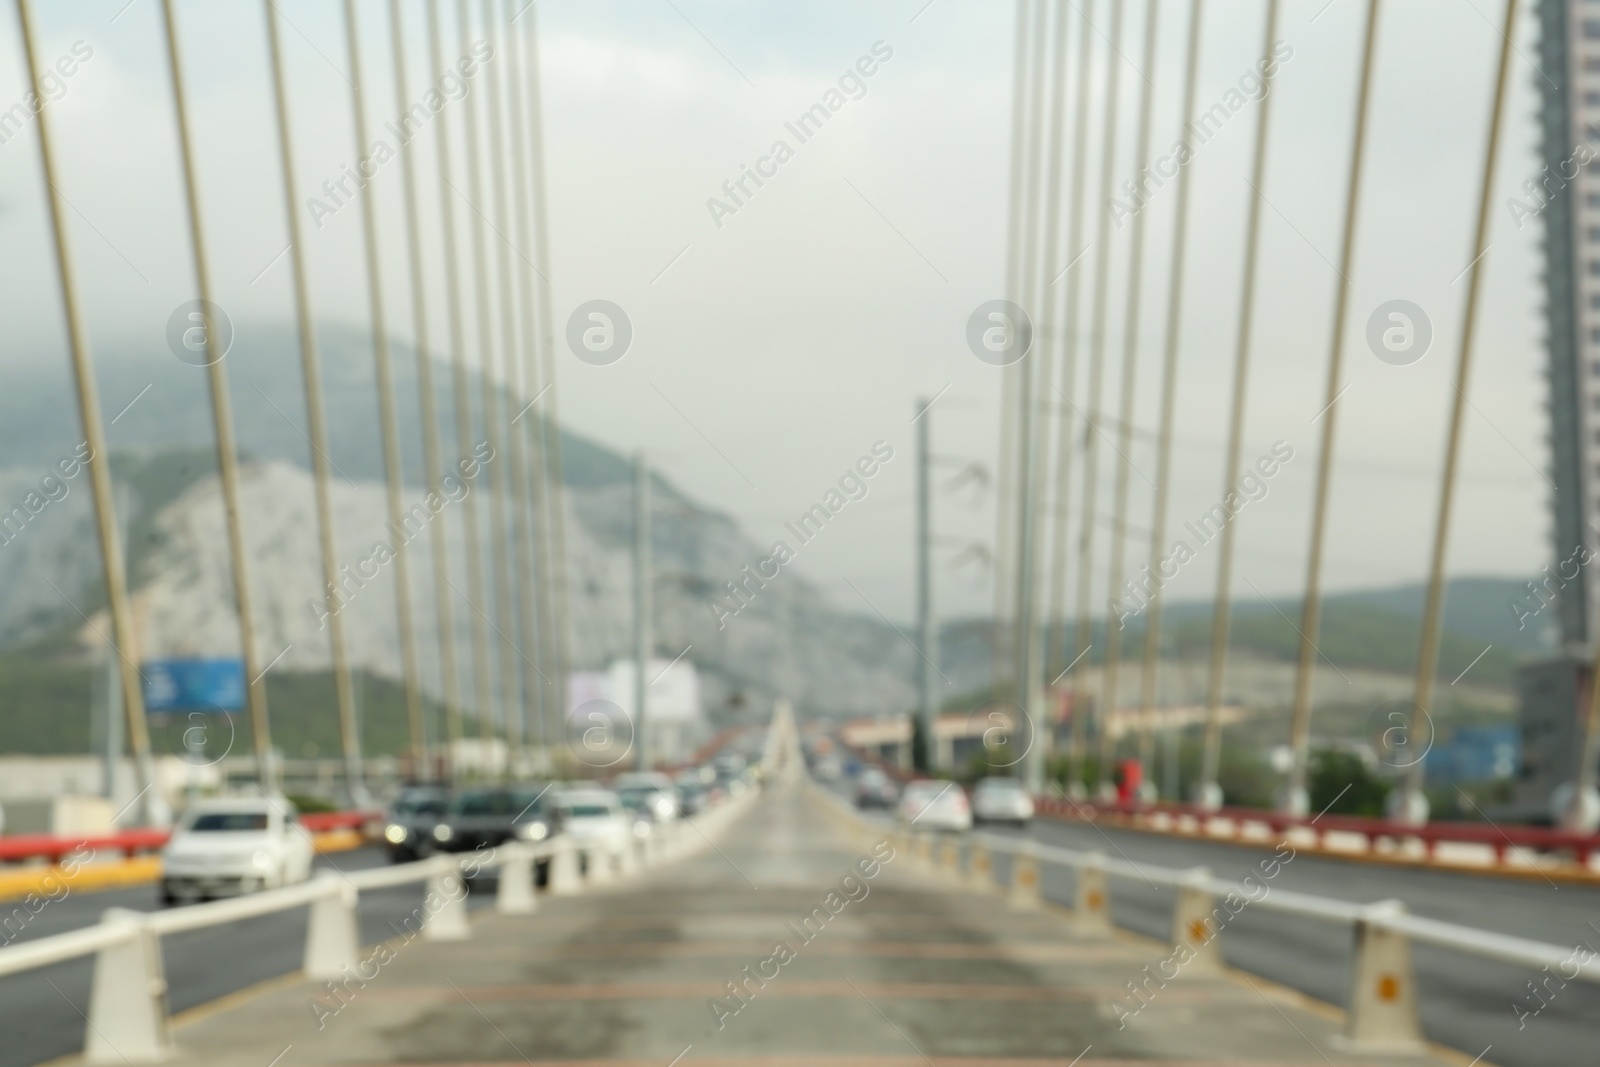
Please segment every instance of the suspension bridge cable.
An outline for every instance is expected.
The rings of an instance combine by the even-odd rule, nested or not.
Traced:
[[[344,600],[339,583],[336,540],[329,483],[331,467],[319,352],[317,347],[309,292],[308,273],[299,215],[300,201],[295,177],[293,143],[287,85],[276,9],[272,0],[262,0],[265,21],[289,249],[291,281],[309,433],[320,559],[324,586],[337,715],[342,736],[355,736],[357,731],[354,690],[350,670],[342,610]]]

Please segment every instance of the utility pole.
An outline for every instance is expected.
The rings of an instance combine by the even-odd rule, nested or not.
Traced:
[[[652,581],[649,476],[643,450],[635,453],[634,468],[635,493],[634,498],[634,649],[635,671],[634,685],[636,766],[641,772],[650,768],[650,740],[647,717],[647,700],[649,685],[647,677],[649,655],[652,642],[651,625],[651,587]]]
[[[934,678],[939,652],[934,618],[931,562],[932,542],[931,501],[930,400],[922,398],[917,401],[917,507],[917,605],[919,642],[923,652],[918,661],[918,712],[921,726],[920,744],[913,749],[913,765],[918,772],[937,771],[938,757],[933,731],[937,711]]]

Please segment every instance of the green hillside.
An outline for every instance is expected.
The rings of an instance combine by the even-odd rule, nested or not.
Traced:
[[[84,753],[91,750],[91,707],[103,666],[91,666],[75,656],[53,655],[36,650],[0,652],[0,753],[11,755]],[[331,671],[301,672],[274,670],[266,678],[274,744],[289,758],[337,756],[341,751]],[[356,680],[363,749],[368,755],[400,755],[409,742],[403,689],[398,682],[359,671]],[[253,752],[247,716],[207,717],[208,758],[218,757],[224,749],[237,756]],[[182,754],[183,733],[194,723],[185,715],[151,716],[152,749],[158,754]],[[437,728],[442,721],[441,709],[431,701],[426,705],[427,720]]]
[[[1464,681],[1507,689],[1513,684],[1518,661],[1551,644],[1546,628],[1530,625],[1519,632],[1506,602],[1525,592],[1525,583],[1514,578],[1456,578],[1448,584],[1439,676],[1448,682],[1472,665]],[[1414,671],[1421,630],[1422,589],[1418,585],[1335,595],[1325,598],[1317,644],[1322,654],[1320,669],[1366,669],[1409,674]],[[1231,653],[1247,653],[1287,662],[1297,661],[1299,650],[1300,601],[1237,600],[1232,611],[1229,646]],[[1165,656],[1203,661],[1210,653],[1212,603],[1188,600],[1166,606],[1161,640]],[[986,619],[949,620],[941,631],[942,664],[989,664],[991,626]],[[1048,659],[1058,669],[1071,659],[1076,645],[1070,622],[1046,630],[1053,649]],[[1129,618],[1121,637],[1124,660],[1142,659],[1146,618]],[[1096,619],[1092,624],[1087,662],[1102,663],[1108,644],[1105,619]],[[1553,611],[1545,610],[1538,621],[1553,624]]]

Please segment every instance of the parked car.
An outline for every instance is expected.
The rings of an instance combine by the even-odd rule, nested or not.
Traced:
[[[977,822],[1008,822],[1021,826],[1026,824],[1034,815],[1034,804],[1020,780],[1007,777],[987,777],[977,783],[971,798],[972,819]]]
[[[435,847],[446,852],[470,852],[483,846],[494,847],[511,840],[541,841],[558,833],[558,820],[550,792],[544,786],[521,785],[513,787],[478,787],[461,790],[453,796],[445,813],[431,831]]]
[[[432,831],[442,820],[449,804],[449,790],[440,786],[416,786],[403,789],[391,805],[388,811],[384,835],[390,862],[406,862],[424,858],[434,851],[435,843]]]
[[[604,847],[619,851],[637,832],[636,828],[642,821],[645,833],[650,829],[648,822],[631,818],[617,795],[609,790],[594,788],[575,788],[561,790],[551,798],[563,832],[579,847]]]
[[[967,796],[957,783],[931,780],[921,780],[908,783],[902,794],[897,814],[901,820],[924,829],[940,829],[964,832],[972,827],[972,815]]]
[[[863,809],[870,808],[893,809],[900,793],[894,783],[884,771],[875,767],[865,767],[857,779],[855,798],[856,807]]]
[[[309,878],[315,849],[310,835],[300,826],[296,807],[283,796],[246,798],[218,798],[201,800],[185,811],[162,852],[161,900],[165,904],[237,895],[298,883]]]

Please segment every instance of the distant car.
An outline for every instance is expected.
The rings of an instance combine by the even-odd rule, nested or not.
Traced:
[[[970,829],[972,824],[972,812],[966,795],[957,783],[929,780],[920,780],[909,783],[903,791],[898,808],[898,818],[923,829],[936,829],[963,831]]]
[[[871,808],[892,809],[897,801],[899,793],[894,783],[884,771],[874,767],[868,767],[862,770],[857,780],[855,799],[856,806],[862,809]]]
[[[707,781],[714,781],[715,777],[709,768],[698,768],[680,772],[675,779],[674,788],[679,812],[686,817],[694,815],[706,809],[712,804],[711,789]]]
[[[730,786],[741,779],[747,765],[745,758],[736,753],[724,752],[714,758],[712,765],[718,781],[726,786]]]
[[[696,815],[708,806],[709,791],[698,782],[680,782],[675,785],[676,804],[680,813],[685,817]]]
[[[671,775],[658,772],[629,772],[617,776],[613,781],[611,787],[614,791],[642,788],[652,788],[667,791],[673,789],[674,781]]]
[[[1005,777],[988,777],[979,781],[974,790],[971,801],[971,818],[977,822],[1004,822],[1025,825],[1034,815],[1034,804],[1019,779]]]
[[[665,823],[677,819],[680,813],[677,790],[671,776],[659,773],[639,772],[621,775],[613,782],[612,788],[627,809],[656,823]]]
[[[449,790],[436,786],[420,786],[403,789],[391,805],[387,815],[384,836],[389,857],[392,862],[406,862],[424,858],[434,852],[435,842],[431,831],[441,822],[449,804]]]
[[[837,756],[829,754],[817,757],[812,770],[813,776],[820,782],[837,782],[843,775],[843,765]]]
[[[629,815],[618,796],[609,790],[584,788],[563,790],[553,796],[553,804],[563,832],[572,842],[582,848],[607,848],[617,851],[639,834],[638,829],[642,824],[644,835],[649,833],[649,822]]]
[[[680,816],[676,787],[664,789],[653,786],[636,786],[615,790],[619,799],[628,811],[658,824],[672,822]]]
[[[313,840],[299,823],[297,810],[285,797],[219,798],[199,801],[185,812],[162,851],[161,901],[165,904],[244,894],[301,882],[310,877],[314,853]]]
[[[470,852],[483,846],[494,847],[513,839],[532,842],[544,840],[558,832],[558,823],[550,793],[542,786],[527,785],[514,787],[480,787],[461,790],[453,796],[445,813],[430,832],[436,848],[449,852]]]

